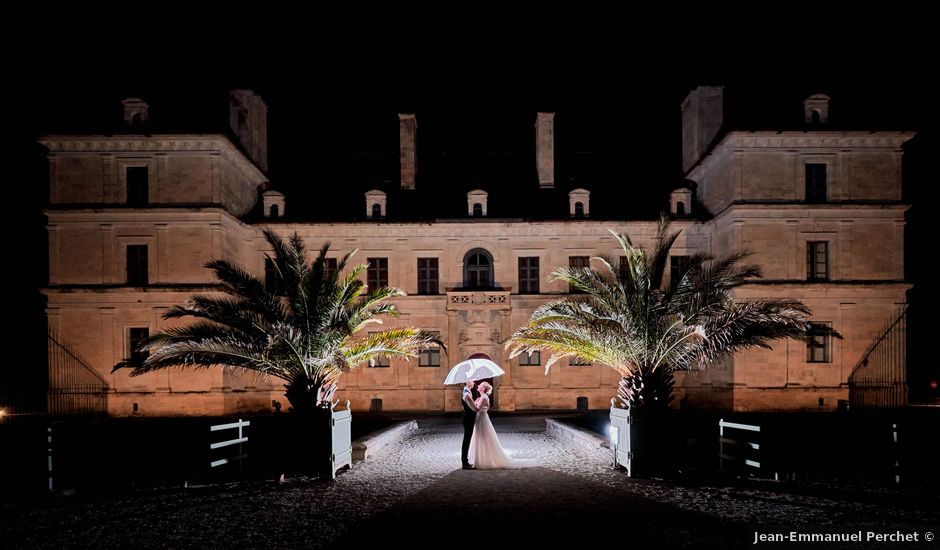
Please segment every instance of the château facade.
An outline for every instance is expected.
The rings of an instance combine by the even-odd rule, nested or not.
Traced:
[[[409,218],[394,210],[422,190],[418,119],[412,113],[399,115],[399,177],[394,189],[368,189],[358,195],[360,215],[341,221],[292,216],[291,197],[274,190],[267,178],[267,107],[258,95],[243,89],[230,93],[229,131],[203,134],[147,133],[149,107],[140,99],[124,100],[125,132],[106,135],[47,135],[40,140],[49,152],[49,284],[46,288],[48,327],[73,346],[109,385],[109,415],[229,414],[287,407],[281,381],[220,369],[173,369],[137,377],[111,369],[143,338],[167,325],[162,313],[196,293],[216,290],[205,262],[221,258],[247,267],[259,276],[266,275],[266,226],[284,235],[297,232],[313,250],[329,240],[332,259],[358,249],[353,261],[368,262],[368,286],[397,285],[409,295],[396,301],[402,314],[384,326],[407,325],[439,332],[449,352],[430,350],[411,362],[396,360],[358,367],[342,378],[338,397],[361,411],[381,401],[384,410],[459,411],[459,392],[441,385],[451,365],[473,353],[485,353],[504,366],[506,375],[496,380],[494,405],[497,410],[573,409],[583,397],[592,409],[606,407],[616,390],[618,375],[608,366],[561,361],[545,374],[545,357],[524,355],[510,361],[503,344],[541,303],[568,293],[567,286],[547,279],[558,265],[588,265],[591,256],[619,257],[618,245],[607,229],[628,233],[640,247],[651,248],[658,220],[592,216],[602,205],[589,187],[562,188],[556,180],[554,113],[534,113],[532,178],[524,183],[557,209],[543,218],[494,216],[490,188],[461,189],[460,216]],[[704,371],[678,374],[677,405],[741,410],[831,410],[847,397],[849,376],[906,300],[903,250],[905,204],[901,200],[901,146],[913,133],[834,130],[828,126],[828,97],[817,95],[804,101],[805,125],[794,131],[739,131],[723,121],[723,90],[717,87],[698,87],[682,103],[683,167],[687,182],[655,206],[669,212],[681,234],[673,250],[673,266],[698,251],[719,255],[747,249],[765,277],[740,289],[741,297],[793,297],[812,307],[814,322],[831,326],[844,338],[817,337],[812,342],[776,341],[773,349],[743,352]]]

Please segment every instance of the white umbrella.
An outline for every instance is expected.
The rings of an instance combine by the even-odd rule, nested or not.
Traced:
[[[452,368],[445,379],[444,385],[457,384],[461,384],[471,381],[481,380],[505,374],[505,371],[494,362],[486,355],[481,353],[477,353],[472,355],[466,360],[459,363]]]

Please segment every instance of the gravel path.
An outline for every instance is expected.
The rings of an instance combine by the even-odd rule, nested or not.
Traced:
[[[437,546],[451,542],[431,533],[441,525],[440,537],[474,537],[471,527],[482,522],[492,537],[510,526],[515,534],[530,533],[520,541],[533,540],[569,526],[585,541],[601,542],[644,535],[668,541],[667,546],[682,547],[709,541],[735,546],[751,545],[754,531],[767,532],[802,530],[849,532],[870,528],[882,531],[925,531],[940,528],[940,499],[935,495],[886,492],[860,495],[817,488],[797,493],[774,486],[715,487],[632,480],[609,467],[609,449],[587,449],[545,434],[543,417],[512,416],[493,418],[503,445],[518,457],[534,458],[541,466],[533,470],[485,472],[459,470],[461,430],[457,418],[419,419],[419,429],[381,455],[358,464],[331,483],[301,478],[280,482],[247,482],[200,488],[176,488],[111,498],[61,497],[35,504],[0,505],[0,547],[25,548],[91,547],[96,548],[319,548],[335,543],[337,547],[356,548],[360,542],[381,543],[404,536],[409,547]],[[622,531],[611,530],[611,519]]]

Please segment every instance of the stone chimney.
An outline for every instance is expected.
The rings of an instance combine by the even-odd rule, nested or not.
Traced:
[[[540,188],[544,188],[549,189],[554,187],[555,172],[554,161],[554,123],[553,121],[555,113],[551,112],[537,112],[536,133],[536,147],[537,165],[539,184]]]
[[[683,172],[687,172],[691,167],[695,165],[708,150],[712,142],[722,127],[723,117],[723,86],[700,86],[688,94],[681,106],[682,114],[682,160]]]
[[[230,127],[249,156],[262,171],[267,172],[267,106],[261,98],[251,90],[231,90],[230,95]]]
[[[406,113],[399,113],[400,129],[400,171],[401,187],[404,189],[415,189],[416,167],[416,118],[414,114]]]
[[[148,122],[149,116],[149,105],[140,98],[127,98],[122,101],[124,117],[125,122],[129,127],[136,128],[142,127]]]
[[[830,97],[823,94],[815,94],[803,101],[805,114],[805,123],[810,124],[824,124],[828,123],[828,110]]]

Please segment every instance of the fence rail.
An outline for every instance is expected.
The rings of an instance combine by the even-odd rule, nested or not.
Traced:
[[[107,401],[109,389],[109,385],[89,364],[72,345],[68,343],[52,329],[48,329],[47,336],[48,358],[48,414],[54,416],[83,415],[107,415],[108,409]]]
[[[849,403],[851,408],[899,408],[907,405],[908,399],[907,370],[907,339],[906,322],[908,306],[904,304],[893,321],[888,323],[849,376]]]
[[[745,470],[753,467],[758,473],[761,469],[761,445],[759,439],[761,431],[761,426],[729,422],[719,419],[719,465],[720,471],[726,471],[726,461],[734,465],[743,465]],[[732,431],[726,435],[726,430]]]
[[[248,437],[244,434],[243,429],[250,426],[250,421],[239,419],[237,422],[210,426],[210,433],[225,430],[232,430],[237,429],[238,433],[235,439],[228,440],[217,442],[211,442],[209,447],[210,453],[218,449],[228,447],[234,445],[238,445],[238,455],[226,457],[210,461],[209,465],[210,469],[224,465],[229,463],[243,460],[247,457],[247,453],[242,452],[243,444],[248,442]]]

